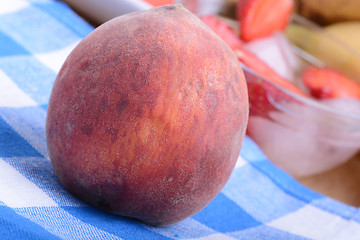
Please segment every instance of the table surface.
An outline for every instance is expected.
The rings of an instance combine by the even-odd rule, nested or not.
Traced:
[[[308,177],[297,179],[300,183],[318,192],[328,196],[332,198],[342,202],[356,207],[360,207],[360,153],[344,164],[336,168],[323,173]]]

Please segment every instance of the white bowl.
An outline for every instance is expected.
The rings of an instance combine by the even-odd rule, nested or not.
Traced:
[[[245,75],[248,83],[250,103],[250,115],[247,133],[259,146],[268,158],[275,164],[295,177],[302,177],[324,172],[342,164],[348,160],[360,150],[360,99],[339,99],[317,100],[297,95],[275,84],[244,67]],[[299,74],[305,68],[310,65],[315,64],[326,66],[326,59],[322,59],[305,52],[294,46],[294,52],[300,64],[294,71]],[[334,44],[356,57],[360,55],[340,41],[326,32],[320,29],[326,38]],[[296,15],[292,20],[292,23],[301,24],[309,28],[313,27],[319,30],[318,26]],[[267,104],[258,107],[259,97]]]

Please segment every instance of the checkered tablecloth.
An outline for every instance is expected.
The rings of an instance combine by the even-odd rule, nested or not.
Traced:
[[[196,215],[172,226],[158,228],[145,225],[130,219],[109,214],[88,205],[70,194],[62,188],[54,174],[48,155],[45,136],[45,124],[47,105],[52,86],[58,71],[66,57],[76,44],[93,29],[62,2],[48,0],[0,0],[0,239],[183,239],[275,239],[336,239],[343,240],[360,239],[360,215],[358,209],[345,205],[313,192],[299,184],[286,174],[270,163],[250,138],[245,138],[238,162],[230,179],[219,195],[206,207]]]

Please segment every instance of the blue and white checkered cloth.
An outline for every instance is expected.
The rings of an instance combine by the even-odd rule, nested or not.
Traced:
[[[343,240],[360,239],[360,214],[358,209],[335,201],[314,192],[302,186],[269,162],[259,149],[249,138],[245,138],[241,154],[235,169],[230,179],[219,195],[205,208],[196,215],[177,224],[167,227],[151,227],[127,218],[111,215],[88,205],[74,197],[61,187],[54,174],[47,151],[45,135],[45,122],[47,105],[51,89],[57,73],[65,58],[77,43],[93,29],[62,2],[47,0],[0,0],[0,239],[168,239],[258,239],[262,240],[267,239],[338,239]]]

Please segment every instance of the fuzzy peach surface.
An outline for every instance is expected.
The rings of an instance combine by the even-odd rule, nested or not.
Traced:
[[[55,82],[49,103],[47,121],[47,139],[50,156],[55,172],[63,186],[71,192],[94,205],[114,213],[135,218],[153,225],[167,225],[177,222],[198,212],[216,196],[228,179],[236,162],[244,136],[248,117],[248,100],[246,84],[240,65],[230,48],[212,32],[196,17],[180,6],[168,6],[122,16],[108,22],[93,31],[75,48],[64,64]]]

